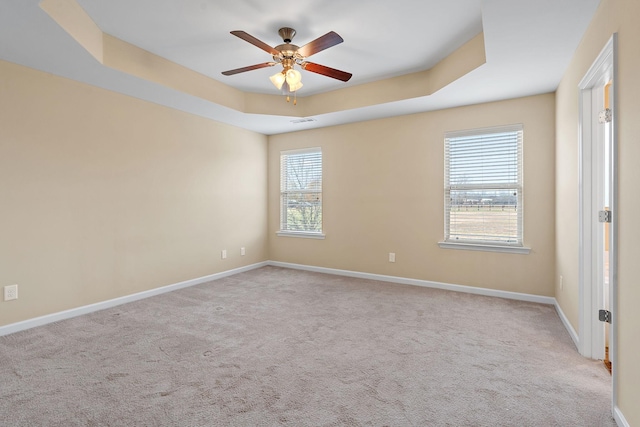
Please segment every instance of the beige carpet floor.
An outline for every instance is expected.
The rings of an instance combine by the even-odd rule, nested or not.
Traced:
[[[601,363],[581,358],[552,306],[271,267],[266,267],[227,278],[18,333],[0,337],[0,426],[543,426],[615,426],[610,414],[611,378]]]

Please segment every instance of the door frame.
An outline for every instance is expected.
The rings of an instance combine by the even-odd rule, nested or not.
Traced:
[[[597,313],[599,300],[598,293],[603,291],[598,285],[594,263],[597,259],[596,251],[598,247],[593,225],[598,221],[596,208],[594,195],[597,189],[592,182],[592,177],[598,166],[604,164],[604,158],[593,151],[595,140],[594,130],[597,120],[592,113],[592,88],[609,80],[614,81],[610,90],[610,105],[612,112],[612,123],[610,170],[611,212],[609,257],[610,281],[610,310],[612,314],[612,323],[610,329],[609,353],[612,366],[612,409],[617,406],[617,295],[618,273],[617,269],[618,251],[618,129],[617,76],[618,48],[617,33],[614,33],[579,84],[579,314],[579,351],[583,356],[591,358],[600,354],[604,347],[604,334],[599,332],[600,324]]]

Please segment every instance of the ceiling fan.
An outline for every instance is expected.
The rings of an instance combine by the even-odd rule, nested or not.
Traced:
[[[315,63],[306,61],[307,57],[345,41],[338,34],[332,31],[300,47],[290,43],[297,32],[292,28],[284,27],[279,29],[278,33],[282,38],[284,43],[274,47],[270,46],[258,39],[243,31],[231,31],[232,34],[254,45],[272,55],[273,61],[253,65],[222,72],[222,74],[228,76],[249,71],[281,64],[284,69],[269,78],[278,89],[284,88],[286,93],[293,93],[302,87],[301,76],[300,72],[294,69],[295,64],[304,70],[346,82],[352,77],[350,73]]]

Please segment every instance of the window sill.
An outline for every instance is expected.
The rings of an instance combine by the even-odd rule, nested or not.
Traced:
[[[471,250],[476,251],[501,252],[502,253],[529,254],[531,250],[531,248],[520,246],[506,246],[486,244],[474,243],[465,243],[443,242],[438,242],[439,247],[445,249]]]
[[[325,239],[325,234],[321,233],[307,232],[285,231],[279,231],[275,234],[280,237],[294,237],[299,238],[320,239]]]

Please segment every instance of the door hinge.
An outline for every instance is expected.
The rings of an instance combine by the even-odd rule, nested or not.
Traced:
[[[612,121],[612,113],[611,109],[608,108],[598,113],[600,114],[599,115],[598,119],[600,124],[609,123]]]
[[[612,319],[611,312],[607,310],[599,310],[599,319],[601,322],[612,323]]]
[[[601,211],[599,211],[598,216],[599,222],[604,223],[611,223],[612,219],[611,215],[611,211],[605,210]]]

